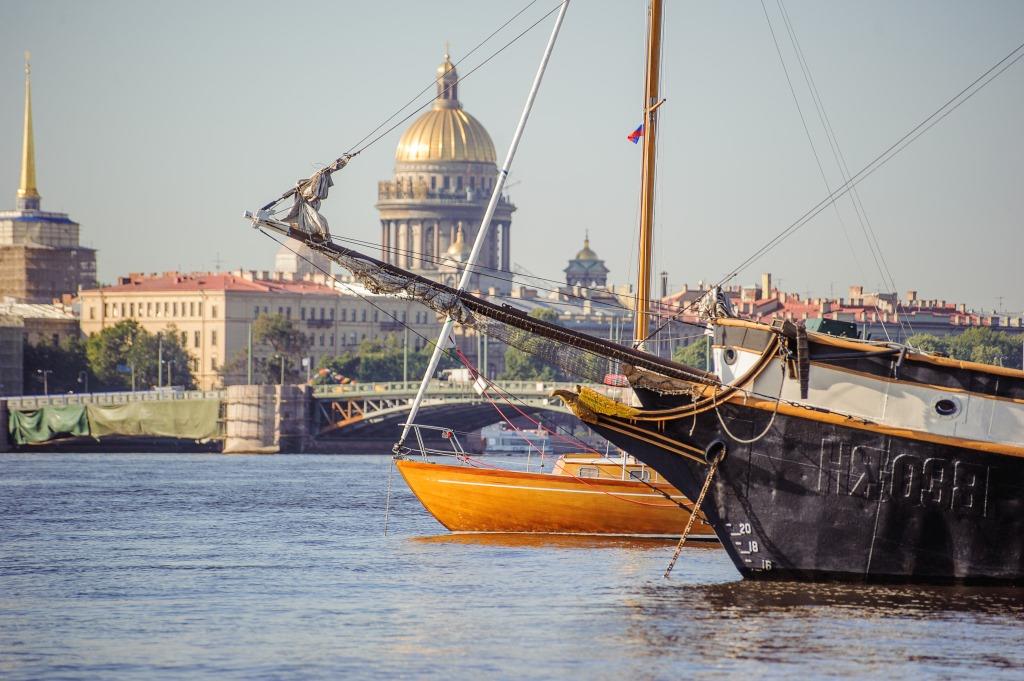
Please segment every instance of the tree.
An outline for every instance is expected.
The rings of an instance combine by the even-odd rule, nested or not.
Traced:
[[[535,380],[548,382],[568,379],[569,377],[562,370],[545,360],[543,353],[549,343],[525,331],[515,333],[505,353],[505,370],[498,378],[502,380]],[[549,308],[537,307],[529,312],[532,318],[551,323],[558,323],[558,313]],[[535,352],[528,352],[520,347],[535,347]]]
[[[1021,338],[1002,331],[993,331],[990,327],[970,328],[957,336],[939,337],[929,334],[916,334],[908,339],[908,344],[918,349],[934,353],[941,353],[962,360],[1011,367],[1022,367],[1022,355]]]
[[[132,388],[132,371],[135,375],[135,388],[147,389],[156,385],[159,373],[158,364],[161,354],[165,365],[163,369],[163,381],[165,385],[179,385],[189,388],[194,387],[190,358],[180,341],[180,336],[173,326],[156,335],[150,334],[134,320],[124,320],[93,335],[85,341],[85,353],[89,368],[99,385],[105,389],[124,390]]]
[[[95,378],[88,369],[84,343],[80,337],[68,337],[56,345],[46,341],[33,345],[25,341],[23,349],[23,385],[26,393],[43,392],[44,384],[41,372],[47,370],[46,386],[51,393],[82,392],[100,387]]]
[[[284,378],[286,382],[299,382],[304,380],[301,370],[299,358],[309,347],[308,337],[292,324],[291,320],[279,314],[259,316],[253,323],[252,330],[254,343],[270,346],[275,356],[260,363],[260,371],[266,383],[277,383],[281,381],[282,363],[284,366]],[[256,365],[254,361],[254,374],[256,374]]]
[[[336,382],[335,375],[364,382],[402,381],[405,358],[405,351],[397,335],[390,334],[383,339],[366,339],[362,341],[355,352],[346,352],[334,357],[322,357],[318,366],[329,371],[323,376],[319,376],[313,382],[327,384]],[[408,356],[408,371],[410,378],[419,379],[427,368],[433,348],[431,343],[416,351],[411,349]],[[458,366],[458,360],[445,353],[439,361],[438,370]]]
[[[700,337],[688,345],[677,348],[673,354],[673,361],[695,368],[703,370],[707,367],[707,342],[705,337]]]

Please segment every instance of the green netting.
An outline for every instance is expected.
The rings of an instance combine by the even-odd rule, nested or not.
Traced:
[[[187,400],[134,402],[118,405],[87,405],[88,423],[93,437],[99,438],[112,435],[158,436],[200,440],[214,437],[219,434],[220,401],[215,399],[203,400]]]
[[[62,435],[77,436],[89,436],[89,424],[86,418],[86,411],[84,405],[69,405],[67,406],[48,406],[29,411],[11,410],[9,414],[9,430],[12,440],[19,445],[43,442]]]

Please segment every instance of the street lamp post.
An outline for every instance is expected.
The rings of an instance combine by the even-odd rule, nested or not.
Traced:
[[[167,360],[167,386],[170,387],[173,385],[173,370],[174,360]]]
[[[44,389],[44,395],[48,396],[48,375],[54,372],[50,369],[37,369],[36,373],[41,375],[42,377]]]
[[[85,393],[89,393],[88,372],[83,370],[78,373],[78,378],[77,382],[84,385],[84,389]]]
[[[280,368],[280,379],[279,384],[283,386],[284,380],[284,355],[278,354],[274,357],[278,359]]]

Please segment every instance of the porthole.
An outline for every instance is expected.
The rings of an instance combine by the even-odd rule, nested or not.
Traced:
[[[958,413],[960,408],[958,402],[953,399],[946,398],[936,401],[934,406],[935,410],[938,415],[947,417],[956,415]]]
[[[729,347],[724,349],[723,354],[723,358],[724,362],[728,365],[734,365],[738,357],[737,351],[733,348]]]

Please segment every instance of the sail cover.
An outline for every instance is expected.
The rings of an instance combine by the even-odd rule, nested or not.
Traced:
[[[374,293],[408,297],[418,301],[440,314],[451,318],[458,324],[518,349],[560,369],[565,374],[584,381],[603,383],[609,374],[626,373],[634,387],[642,387],[662,393],[688,392],[695,384],[715,385],[720,382],[715,375],[644,352],[534,318],[508,305],[500,305],[425,278],[329,241],[321,241],[295,228],[285,229],[280,225],[261,221],[261,225],[305,242],[309,247],[322,253],[353,274],[354,278]]]

